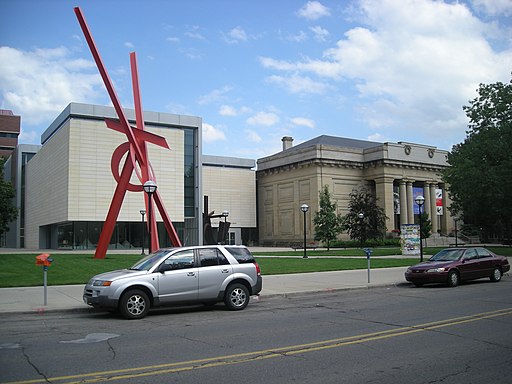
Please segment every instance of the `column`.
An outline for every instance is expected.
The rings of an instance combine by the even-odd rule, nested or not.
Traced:
[[[413,181],[407,181],[406,183],[407,197],[407,223],[410,224],[414,224],[414,217],[413,188]]]
[[[430,187],[430,194],[432,203],[430,212],[431,217],[430,217],[432,225],[432,234],[437,234],[438,228],[438,218],[436,208],[436,198],[435,194],[437,186],[437,184],[433,183]]]
[[[394,229],[394,209],[393,188],[393,184],[394,178],[390,177],[382,177],[375,180],[377,204],[384,209],[384,213],[389,219],[386,225],[387,228],[386,231],[389,232]]]
[[[407,209],[407,200],[406,183],[404,179],[400,180],[399,188],[400,204],[400,224],[407,224],[408,222]]]
[[[442,198],[443,196],[443,216],[440,217],[441,224],[440,228],[442,232],[447,234],[453,231],[454,227],[454,221],[448,209],[451,204],[451,201],[448,194],[447,190],[445,189],[445,185],[439,185],[439,188],[441,188],[443,193]]]
[[[423,212],[427,213],[430,219],[432,219],[431,213],[431,209],[432,203],[430,189],[430,185],[429,181],[424,183],[423,191],[423,195],[425,199],[424,207],[423,205],[422,209],[422,213]],[[435,201],[433,203],[435,206]]]

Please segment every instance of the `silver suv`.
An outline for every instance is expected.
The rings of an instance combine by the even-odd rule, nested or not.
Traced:
[[[144,317],[151,307],[185,303],[197,303],[212,304],[223,301],[230,310],[242,310],[248,305],[250,296],[259,294],[262,288],[262,279],[259,267],[249,250],[243,246],[199,246],[163,249],[145,257],[129,269],[108,272],[94,276],[84,287],[83,302],[96,308],[103,308],[109,310],[119,310],[126,319],[139,319]]]

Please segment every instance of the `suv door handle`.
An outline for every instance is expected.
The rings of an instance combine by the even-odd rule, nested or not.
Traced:
[[[189,272],[188,271],[187,276],[195,276],[195,272]]]
[[[224,269],[220,272],[225,273],[229,273],[229,270],[228,269]]]

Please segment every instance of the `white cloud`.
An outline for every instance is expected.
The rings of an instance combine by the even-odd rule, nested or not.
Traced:
[[[36,49],[32,51],[23,51],[5,46],[0,48],[0,97],[5,108],[11,109],[17,114],[23,116],[22,124],[27,125],[50,123],[70,102],[81,102],[96,103],[104,102],[105,95],[100,75],[96,72],[94,63],[83,59],[74,59],[66,48],[44,49]],[[31,133],[25,133],[30,137]]]
[[[225,95],[231,91],[232,87],[228,86],[224,86],[224,87],[220,89],[216,89],[205,95],[199,97],[198,101],[197,102],[202,105],[221,101],[225,99]]]
[[[246,133],[249,141],[256,143],[259,143],[263,141],[260,135],[256,132],[252,130],[245,130]]]
[[[479,83],[492,83],[509,79],[512,56],[511,46],[496,52],[486,39],[497,27],[493,24],[487,24],[480,20],[462,3],[424,0],[411,0],[400,2],[393,0],[361,0],[359,3],[366,27],[356,27],[348,30],[336,46],[325,51],[321,59],[306,58],[295,62],[265,57],[260,58],[261,65],[270,70],[287,72],[286,76],[279,75],[269,76],[269,81],[288,88],[291,92],[307,92],[309,87],[319,93],[325,92],[328,85],[304,74],[309,73],[313,76],[338,81],[352,81],[359,93],[358,105],[362,113],[361,118],[370,124],[401,129],[398,137],[411,129],[424,132],[423,140],[431,140],[466,128],[467,122],[461,107],[476,96],[475,91]]]
[[[129,42],[125,42],[124,45],[126,47],[130,49],[134,49],[135,47],[133,43]]]
[[[180,39],[177,37],[171,37],[173,36],[166,38],[166,41],[168,41],[172,43],[179,43]]]
[[[286,39],[291,41],[300,42],[305,41],[307,38],[307,34],[303,31],[302,30],[297,33],[297,34],[286,37]]]
[[[235,108],[231,106],[227,105],[222,105],[219,110],[219,114],[223,116],[237,116],[237,112]]]
[[[237,116],[250,112],[250,109],[246,107],[242,107],[238,109],[232,106],[228,105],[222,105],[219,110],[219,114],[223,116]]]
[[[280,120],[279,116],[277,114],[270,112],[259,112],[247,119],[247,124],[251,125],[268,126],[272,126],[278,123]]]
[[[310,30],[313,32],[314,36],[315,39],[322,42],[327,40],[329,36],[329,32],[325,29],[319,26],[313,26],[315,27],[310,27]]]
[[[488,14],[497,16],[499,15],[508,16],[512,15],[512,0],[473,0],[472,2],[475,7],[482,10]]]
[[[328,84],[323,82],[316,81],[306,76],[300,76],[295,74],[287,77],[285,76],[280,76],[274,75],[267,78],[267,82],[276,84],[288,90],[289,92],[299,94],[323,94],[328,91],[332,87]]]
[[[390,140],[386,137],[379,133],[375,133],[373,134],[368,136],[367,138],[369,141],[382,142],[390,142]]]
[[[202,138],[204,142],[208,143],[221,140],[226,140],[225,133],[220,130],[216,128],[212,125],[205,123],[203,123],[202,128]]]
[[[298,72],[311,72],[323,77],[338,79],[341,77],[342,69],[338,63],[334,61],[318,60],[307,59],[302,62],[290,62],[283,60],[278,60],[267,57],[260,57],[259,60],[263,67],[269,69],[273,69],[281,71]]]
[[[295,125],[301,126],[305,126],[311,128],[315,128],[315,123],[313,120],[306,118],[300,117],[296,117],[291,119],[291,122]]]
[[[225,36],[225,41],[230,44],[234,44],[239,42],[242,41],[247,41],[248,39],[247,35],[243,28],[239,26],[238,26],[234,28]]]
[[[185,32],[184,35],[192,39],[199,40],[206,40],[206,38],[199,32],[200,28],[201,27],[196,26],[192,26],[189,31]]]
[[[316,20],[322,17],[330,15],[330,10],[319,2],[317,1],[309,1],[297,12],[298,16],[303,17],[310,20]]]
[[[18,138],[18,142],[21,143],[38,143],[40,140],[40,135],[38,132],[31,130],[27,130],[23,128],[21,128],[20,134]]]

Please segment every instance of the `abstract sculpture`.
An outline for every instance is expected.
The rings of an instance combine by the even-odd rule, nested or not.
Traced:
[[[111,169],[117,185],[97,246],[94,258],[104,258],[106,254],[125,195],[127,191],[138,192],[143,192],[143,184],[149,180],[155,181],[155,175],[148,158],[147,143],[154,144],[169,149],[165,138],[145,131],[139,84],[137,65],[135,52],[130,53],[130,59],[136,122],[136,127],[130,126],[95,44],[84,17],[79,7],[75,7],[74,10],[108,93],[120,121],[105,119],[107,127],[116,131],[126,134],[128,141],[117,147],[112,156],[111,163]],[[145,201],[146,211],[154,211],[152,205],[154,200],[159,211],[173,246],[181,246],[180,240],[169,218],[158,191],[156,191],[153,199],[149,201],[145,194]],[[159,248],[158,232],[155,215],[147,223],[150,228],[150,249],[155,250]],[[140,182],[140,186],[130,183],[130,179],[134,170]],[[119,175],[119,168],[122,157],[127,154],[121,173]]]

